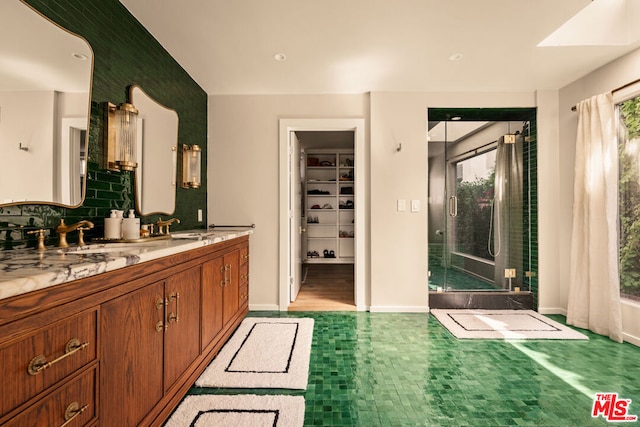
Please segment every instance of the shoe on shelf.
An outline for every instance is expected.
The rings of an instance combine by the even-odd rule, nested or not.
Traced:
[[[353,187],[349,186],[347,187],[341,187],[340,190],[340,194],[347,195],[352,195],[354,194],[353,189]]]
[[[329,258],[329,250],[325,249],[323,252],[324,258]]]
[[[335,257],[335,253],[332,249],[330,252],[329,250],[329,256],[327,257],[331,258],[335,258],[336,256]]]
[[[321,209],[320,205],[319,204],[315,204],[309,209]]]
[[[328,204],[324,204],[322,207],[322,209],[333,209],[332,205],[331,205],[327,203]]]

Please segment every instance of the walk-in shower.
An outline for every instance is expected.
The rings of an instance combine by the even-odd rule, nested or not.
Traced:
[[[535,149],[535,111],[530,109],[495,110],[491,109],[429,109],[429,204],[428,208],[429,270],[429,291],[434,292],[479,291],[497,291],[524,292],[537,290],[535,280],[537,264],[536,240]]]

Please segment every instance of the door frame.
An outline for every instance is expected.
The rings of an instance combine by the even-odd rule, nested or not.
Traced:
[[[332,119],[279,119],[279,275],[279,311],[287,311],[289,304],[290,287],[289,272],[295,256],[291,253],[290,242],[291,236],[289,224],[290,170],[290,132],[301,131],[354,131],[355,181],[355,206],[354,279],[354,295],[356,310],[365,311],[365,253],[367,234],[365,207],[366,182],[365,173],[365,122],[363,118],[336,118]]]

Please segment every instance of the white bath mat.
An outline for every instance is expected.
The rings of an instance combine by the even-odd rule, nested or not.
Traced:
[[[182,427],[187,426],[198,427],[221,426],[248,427],[301,427],[304,423],[305,402],[303,396],[243,395],[188,395],[181,403],[164,426],[167,427]]]
[[[307,385],[314,320],[310,318],[245,318],[234,334],[196,382],[196,386],[203,387],[306,389]]]
[[[454,309],[450,310],[442,309],[434,309],[430,311],[455,337],[465,339],[589,339],[585,335],[573,329],[552,320],[532,310],[488,310]]]

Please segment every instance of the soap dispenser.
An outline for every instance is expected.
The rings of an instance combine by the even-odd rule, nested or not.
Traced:
[[[140,218],[136,218],[132,208],[129,212],[128,217],[123,219],[122,227],[123,231],[123,235],[124,239],[129,240],[134,240],[140,238]]]
[[[111,211],[109,218],[105,218],[104,223],[104,237],[107,239],[122,239],[122,218],[118,216],[115,209]]]

